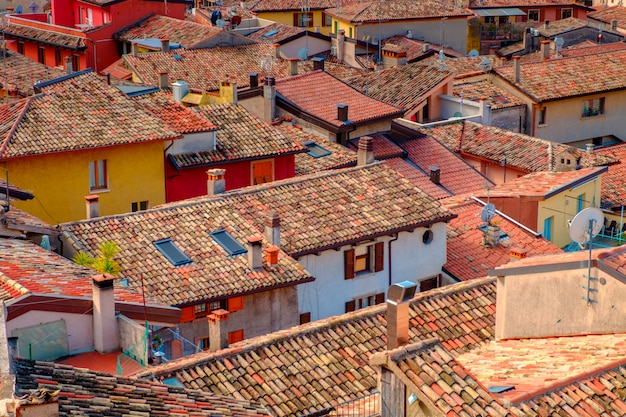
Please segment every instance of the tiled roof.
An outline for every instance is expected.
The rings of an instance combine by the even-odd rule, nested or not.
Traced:
[[[492,62],[492,67],[496,67],[496,57],[493,55],[483,55],[485,56],[472,57],[446,58],[443,62],[445,69],[454,73],[455,74],[454,78],[458,79],[482,75],[486,73],[478,67],[480,63],[487,59]],[[437,55],[419,62],[440,68],[442,64]]]
[[[6,105],[0,109],[0,113],[10,110],[10,119],[6,119],[0,127],[1,139],[0,157],[5,158],[69,151],[158,140],[176,139],[180,136],[157,118],[148,113],[140,104],[133,101],[113,86],[108,85],[94,73],[89,72],[76,75],[66,80],[42,88],[43,93],[15,104]]]
[[[431,167],[435,167],[439,168],[440,181],[441,186],[453,194],[459,194],[485,188],[485,183],[491,183],[491,181],[484,176],[473,167],[434,138],[427,136],[417,137],[397,142],[408,154],[408,159],[417,166],[425,173],[429,175]]]
[[[248,35],[247,37],[252,40],[259,43],[280,43],[302,34],[308,29],[305,28],[297,27],[290,25],[279,23],[272,23]]]
[[[325,12],[336,18],[353,23],[378,22],[382,19],[386,21],[393,20],[406,20],[449,17],[463,17],[471,15],[471,12],[463,8],[450,3],[429,0],[418,2],[406,2],[399,0],[390,0],[383,3],[376,1],[369,1],[356,3],[348,5],[344,5],[340,8],[335,8],[329,9]]]
[[[596,168],[585,168],[577,170],[563,172],[549,171],[535,172],[519,177],[498,185],[489,191],[490,197],[501,197],[512,196],[519,197],[520,195],[529,196],[542,196],[547,197],[563,188],[568,187],[580,180],[594,178],[607,170],[603,166]],[[486,190],[483,194],[487,195]]]
[[[120,58],[120,59],[116,61],[100,72],[103,74],[109,74],[113,79],[126,80],[131,80],[133,72],[127,67],[124,58]]]
[[[9,211],[5,212],[5,224],[6,228],[11,229],[23,230],[26,232],[31,232],[36,229],[42,232],[51,234],[56,233],[56,229],[54,227],[40,219],[26,212],[15,207],[11,206]]]
[[[303,6],[302,2],[299,0],[258,0],[250,9],[256,13],[265,12],[271,12],[300,11]],[[308,0],[308,6],[312,10],[325,9],[336,6],[335,2],[331,0]]]
[[[550,21],[547,29],[545,25],[539,25],[536,29],[540,32],[541,36],[548,38],[554,37],[567,32],[587,26],[587,22],[584,20],[572,17],[551,21]]]
[[[17,298],[25,294],[42,294],[63,296],[92,297],[92,286],[91,277],[97,274],[94,270],[76,264],[71,261],[28,241],[13,239],[0,239],[0,298],[5,301]],[[116,284],[115,293],[116,298],[120,301],[136,303],[143,303],[143,298],[139,293]],[[152,298],[147,301],[153,303]]]
[[[491,223],[496,223],[506,238],[502,238],[498,246],[491,247],[483,244],[484,231],[478,228],[486,224],[481,219],[480,214],[483,209],[484,205],[470,198],[460,201],[456,198],[441,200],[442,204],[459,216],[447,223],[447,261],[444,268],[456,278],[462,280],[468,280],[487,276],[489,270],[509,262],[511,258],[511,250],[525,250],[527,256],[562,253],[561,249],[539,235],[534,235],[517,224],[502,216],[497,211]]]
[[[33,85],[41,81],[48,81],[52,79],[60,77],[66,74],[65,71],[56,68],[48,67],[17,52],[9,51],[4,59],[0,76],[0,82],[3,87],[6,86],[9,91],[15,91],[22,96],[29,96],[33,94]]]
[[[442,187],[435,184],[431,181],[429,175],[426,174],[414,164],[407,159],[397,157],[395,158],[387,159],[385,162],[392,168],[399,172],[404,177],[410,181],[414,185],[430,196],[438,200],[451,196],[451,193]]]
[[[600,44],[590,41],[585,41],[560,49],[560,57],[576,57],[600,54],[626,50],[626,44],[622,42],[615,42],[604,44]],[[529,62],[537,62],[545,60],[541,51],[537,51],[532,53],[520,56],[520,62],[524,63]],[[556,54],[556,50],[552,49],[550,51],[550,59],[557,59]],[[510,61],[507,65],[511,65]]]
[[[451,78],[450,72],[418,63],[387,68],[379,71],[369,71],[353,78],[344,79],[345,82],[368,96],[407,111],[412,109],[426,99],[433,89]]]
[[[143,94],[135,97],[132,99],[141,104],[144,108],[167,124],[171,129],[181,134],[212,131],[217,130],[216,126],[208,120],[200,116],[195,112],[179,103],[174,100],[171,94],[170,94],[161,91],[149,94]]]
[[[492,110],[496,110],[520,106],[525,106],[525,102],[524,102],[515,96],[491,83],[487,80],[478,80],[480,81],[464,82],[455,82],[454,87],[454,96],[465,100],[469,100],[479,102],[481,98],[485,98],[490,105]]]
[[[50,45],[71,49],[77,51],[82,51],[86,49],[87,45],[85,41],[85,37],[71,35],[55,31],[51,31],[30,26],[24,26],[19,24],[12,20],[0,33],[4,33],[7,38],[14,38],[24,39]]]
[[[128,67],[138,76],[142,83],[154,85],[158,85],[159,72],[167,72],[171,83],[180,80],[187,82],[190,88],[205,91],[218,91],[221,82],[226,81],[236,83],[238,88],[249,87],[249,74],[253,72],[259,74],[261,82],[264,78],[265,71],[260,67],[262,58],[275,57],[275,46],[267,44],[251,44],[253,45],[207,48],[190,50],[186,49],[181,49],[169,52],[144,53],[137,56],[129,55],[124,55],[124,59]],[[273,59],[272,74],[277,79],[289,76],[289,61],[282,59]],[[299,68],[305,65],[299,62]]]
[[[609,25],[606,29],[610,29],[612,21],[615,20],[617,21],[617,27],[622,29],[626,28],[626,8],[620,5],[611,7],[603,8],[599,10],[589,12],[587,15],[588,18],[599,21]]]
[[[369,136],[373,139],[371,141],[373,148],[374,156],[376,160],[383,160],[391,158],[406,156],[406,151],[399,146],[385,133],[379,133]],[[349,141],[348,145],[352,150],[357,151],[360,138]]]
[[[249,112],[241,106],[227,103],[193,108],[197,115],[218,127],[216,134],[217,144],[215,151],[198,151],[190,153],[171,155],[171,160],[179,167],[186,167],[211,164],[242,159],[267,157],[292,153],[304,152],[306,147],[286,136],[274,127]]]
[[[237,0],[222,0],[219,6],[214,4],[205,9],[195,8],[195,14],[186,17],[189,20],[193,20],[199,23],[206,24],[210,24],[212,11],[220,11],[223,20],[227,20],[234,16],[239,16],[243,19],[252,19],[256,18],[256,13],[248,8],[249,6],[255,2],[244,2]],[[243,4],[246,7],[242,7]]]
[[[610,207],[620,207],[626,205],[626,148],[625,144],[619,144],[614,146],[598,148],[592,152],[612,157],[620,162],[609,166],[608,172],[603,175],[601,188],[602,202],[610,203]]]
[[[512,7],[518,7],[539,6],[554,7],[554,5],[576,5],[580,7],[585,7],[573,0],[518,0],[514,1],[504,0],[470,0],[469,7],[471,9],[475,9],[497,7],[511,8]]]
[[[493,68],[497,74],[515,86],[538,102],[556,100],[617,90],[626,89],[626,79],[620,76],[618,71],[626,65],[626,51],[614,51],[616,52],[567,58],[520,64],[520,82],[514,82],[515,70],[512,65]],[[604,76],[598,77],[599,72]]]
[[[102,416],[143,415],[169,417],[191,416],[198,417],[255,417],[270,416],[266,408],[258,403],[231,397],[223,397],[200,391],[168,386],[162,384],[125,377],[59,364],[35,361],[19,360],[17,364],[16,389],[16,396],[27,395],[38,389],[45,389],[51,392],[60,391],[57,396],[59,404],[59,415],[64,416],[74,415],[93,416],[98,415]]]
[[[377,119],[398,117],[402,113],[400,109],[369,97],[363,94],[327,73],[319,70],[310,73],[277,80],[276,87],[278,95],[292,103],[303,111],[319,118],[337,127],[341,127],[347,123],[338,120],[337,105],[342,104],[348,105],[348,121],[355,124],[360,124]]]
[[[130,287],[140,289],[143,285],[147,294],[166,304],[178,306],[195,302],[245,293],[254,290],[269,289],[279,285],[294,285],[311,277],[298,262],[280,252],[277,266],[266,265],[260,270],[251,269],[246,254],[230,256],[212,237],[210,233],[225,229],[242,245],[246,245],[248,238],[262,234],[262,229],[255,229],[229,200],[216,199],[201,203],[183,202],[138,213],[107,217],[63,225],[62,229],[73,246],[95,253],[98,244],[105,241],[115,241],[121,250],[118,256],[122,266],[121,277],[128,278]],[[153,243],[165,239],[170,239],[192,262],[177,267],[160,253]]]
[[[274,416],[297,416],[324,409],[341,402],[368,394],[377,386],[377,373],[368,363],[370,355],[386,349],[386,306],[379,305],[343,315],[322,320],[264,336],[246,340],[232,347],[213,353],[201,353],[152,368],[142,376],[162,378],[173,375],[188,387],[218,394],[258,401],[267,406]],[[495,317],[495,282],[489,278],[456,284],[418,294],[410,304],[409,338],[412,343],[438,336],[443,346],[456,354],[469,350],[493,338]]]
[[[408,62],[418,61],[421,58],[436,54],[441,50],[441,45],[409,38],[403,35],[395,35],[381,41],[383,47],[388,44],[391,44],[402,47],[406,53],[406,57]],[[462,57],[464,55],[450,48],[445,48],[443,53],[447,56]]]
[[[517,133],[491,126],[487,126],[469,121],[464,121],[434,126],[423,130],[426,134],[431,135],[450,149],[457,152],[499,162],[506,158],[507,165],[526,172],[547,171],[554,167],[550,155],[558,155],[563,152],[571,152],[576,158],[580,158],[582,167],[605,166],[617,162],[615,158],[609,157],[595,152],[591,154],[573,147]]]
[[[158,39],[167,38],[171,42],[182,44],[186,48],[193,48],[193,46],[204,41],[223,32],[223,30],[212,26],[196,23],[191,21],[178,19],[160,15],[152,15],[138,21],[127,27],[115,33],[113,37],[117,39],[129,42],[136,39]]]

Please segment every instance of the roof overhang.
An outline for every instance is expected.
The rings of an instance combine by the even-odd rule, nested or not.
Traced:
[[[524,16],[527,14],[519,8],[490,8],[488,9],[471,9],[474,13],[482,17],[501,16]]]

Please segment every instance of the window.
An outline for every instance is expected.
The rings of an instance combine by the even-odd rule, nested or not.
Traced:
[[[311,12],[301,12],[297,13],[294,13],[294,21],[293,26],[300,27],[313,27],[313,13]]]
[[[334,24],[334,28],[333,32],[336,34],[338,34],[338,21],[335,21]]]
[[[251,163],[252,179],[252,184],[254,185],[266,183],[274,181],[274,171],[273,160],[264,160],[262,161],[254,161]]]
[[[168,238],[157,241],[153,242],[153,243],[158,250],[163,255],[169,260],[171,264],[175,266],[179,266],[187,264],[192,262],[190,258],[185,255],[176,245],[172,240]]]
[[[582,117],[592,117],[604,114],[604,102],[605,100],[603,96],[602,98],[598,98],[594,99],[586,100],[583,101]]]
[[[349,33],[348,37],[351,38],[353,38],[353,29],[351,26],[349,29]]]
[[[204,337],[206,338],[197,338],[195,339],[196,345],[199,348],[205,351],[210,349],[210,338],[208,337]]]
[[[552,216],[545,219],[544,218],[543,237],[548,240],[551,241],[552,237],[552,232],[553,224],[552,226],[553,220],[553,216]]]
[[[528,10],[528,18],[529,22],[531,20],[535,22],[539,22],[540,20],[540,10],[536,9],[530,9],[532,10]]]
[[[20,54],[24,55],[25,46],[24,43],[25,42],[19,41],[17,43],[17,52]]]
[[[425,245],[432,243],[434,236],[434,232],[433,234],[432,230],[429,229],[425,231],[422,236],[422,240]]]
[[[330,27],[332,24],[332,16],[329,15],[323,12],[322,13],[322,26],[325,27]]]
[[[239,329],[228,333],[228,341],[229,345],[243,340],[244,338],[244,333],[243,329]]]
[[[98,160],[94,161],[89,161],[89,172],[90,190],[107,189],[108,187],[107,174],[107,160]]]
[[[41,46],[39,46],[38,49],[38,62],[42,64],[45,64],[45,47]]]
[[[104,12],[102,16],[103,18],[103,23],[107,24],[110,20],[109,14],[108,12]]]
[[[561,19],[564,19],[569,18],[573,16],[573,9],[571,8],[565,8],[561,9]]]
[[[364,308],[369,306],[383,303],[385,300],[385,293],[377,293],[379,294],[361,297],[345,303],[345,313],[349,312]]]
[[[332,153],[328,150],[312,141],[308,142],[306,142],[305,145],[308,150],[307,154],[315,158],[320,158],[331,154]]]
[[[302,324],[309,323],[311,320],[311,313],[309,312],[305,313],[300,314],[300,324]]]
[[[585,196],[584,192],[583,194],[580,194],[577,199],[577,212],[578,212],[582,211],[584,207]]]
[[[226,230],[222,229],[211,233],[211,237],[230,255],[237,255],[242,254],[247,252],[247,250],[229,233]]]
[[[131,203],[131,211],[134,212],[147,210],[149,205],[148,202],[149,201],[141,201],[139,202],[135,202]]]
[[[421,280],[419,282],[420,292],[427,291],[436,288],[438,288],[438,277],[432,277],[432,278]]]
[[[216,301],[211,301],[209,304],[209,309],[210,311],[214,311],[222,309],[224,310],[228,310],[228,304],[227,300],[218,300]]]
[[[537,121],[538,125],[542,125],[546,124],[546,113],[547,111],[545,107],[543,108],[538,108],[537,113]]]
[[[60,49],[55,49],[55,66],[59,66],[63,64],[62,57],[62,53]]]
[[[80,70],[80,60],[78,55],[72,55],[72,70],[75,72]]]
[[[200,303],[202,304],[197,304],[193,306],[194,308],[194,314],[196,318],[203,317],[207,316],[206,303]]]
[[[353,249],[346,250],[344,253],[344,267],[345,279],[351,279],[356,277],[357,275],[380,271],[384,269],[384,242],[379,242],[373,245],[360,245]]]

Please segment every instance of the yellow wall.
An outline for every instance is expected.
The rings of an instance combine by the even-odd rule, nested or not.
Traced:
[[[539,203],[538,209],[537,228],[539,232],[543,232],[544,220],[549,217],[553,216],[553,231],[551,240],[556,246],[563,247],[567,245],[571,242],[569,235],[569,226],[568,222],[572,220],[577,213],[578,196],[584,194],[583,208],[594,207],[599,207],[600,201],[600,196],[601,176],[595,180],[577,188],[567,190]]]
[[[35,199],[23,202],[17,200],[14,205],[52,224],[80,220],[86,217],[85,196],[92,194],[89,187],[89,161],[106,159],[107,163],[109,191],[96,192],[100,197],[100,215],[107,215],[130,212],[132,202],[149,201],[150,206],[165,203],[164,145],[161,141],[146,143],[72,152],[36,156],[5,161],[0,166],[8,169],[10,182],[23,189],[33,192]]]
[[[278,11],[276,12],[258,12],[257,15],[258,18],[264,19],[288,25],[293,25],[294,21],[294,13],[299,13],[294,11]],[[319,27],[322,34],[327,35],[332,31],[332,26],[322,26],[322,10],[313,10],[313,22],[312,27],[308,27],[310,31],[314,31],[315,27]]]
[[[347,21],[342,20],[334,18],[333,16],[331,27],[329,28],[331,33],[335,33],[335,25],[337,25],[337,30],[344,30],[346,35],[344,36],[349,37],[350,33],[350,29],[352,29],[353,37],[356,36],[356,30],[354,25]]]

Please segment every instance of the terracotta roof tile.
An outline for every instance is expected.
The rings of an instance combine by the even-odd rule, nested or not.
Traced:
[[[418,61],[423,58],[434,54],[436,55],[442,49],[440,45],[415,39],[400,35],[395,35],[381,41],[383,46],[389,43],[403,48],[406,52],[407,62],[411,62]],[[463,57],[464,55],[450,48],[445,48],[443,53],[447,56]]]
[[[60,415],[153,415],[178,417],[182,416],[207,417],[255,417],[270,416],[266,408],[257,402],[251,402],[246,400],[219,396],[204,392],[176,387],[170,387],[157,383],[92,371],[85,369],[54,363],[20,360],[17,364],[16,396],[28,395],[39,389],[51,391],[61,390],[57,395]]]
[[[298,0],[257,0],[250,9],[256,13],[276,11],[280,12],[289,11],[300,11],[303,7],[301,2]],[[311,10],[325,9],[336,6],[336,3],[331,0],[309,0],[308,6],[309,6]]]
[[[487,80],[481,80],[469,82],[454,82],[454,96],[462,99],[478,102],[484,97],[490,105],[492,110],[498,110],[512,107],[525,106],[524,102],[515,96],[504,90],[499,88]]]
[[[478,157],[500,162],[505,158],[507,165],[526,172],[545,171],[550,170],[553,166],[553,162],[550,157],[550,145],[553,149],[552,154],[557,156],[563,152],[569,152],[579,159],[582,167],[605,166],[617,162],[614,158],[599,154],[595,152],[591,154],[567,145],[560,144],[491,126],[486,126],[470,121],[462,121],[432,127],[423,130],[426,134],[431,135],[453,151]]]
[[[213,37],[222,34],[223,30],[216,27],[159,15],[150,15],[113,34],[114,38],[128,42],[137,39],[155,39],[168,38],[170,42],[182,44],[186,48],[192,48]]]
[[[492,67],[496,66],[496,57],[493,55],[483,55],[485,56],[470,57],[446,58],[443,62],[443,64],[447,70],[453,72],[455,75],[454,79],[461,79],[485,74],[485,72],[478,67],[480,63],[487,59],[492,62]],[[438,56],[434,56],[419,62],[436,67],[441,67],[442,64]]]
[[[386,350],[385,306],[375,306],[369,308],[296,327],[261,337],[246,340],[234,346],[215,353],[202,353],[152,368],[139,376],[162,378],[172,374],[187,386],[222,395],[230,396],[237,392],[245,392],[266,406],[274,415],[297,416],[327,408],[345,400],[358,398],[370,393],[377,385],[377,372],[369,363],[370,355]],[[493,338],[495,315],[484,307],[495,305],[495,281],[483,279],[467,283],[460,283],[416,295],[410,306],[409,338],[411,343],[440,336],[442,343],[453,346],[451,355],[455,356]],[[308,393],[300,402],[280,400],[279,394],[286,391],[277,385],[258,381],[253,374],[266,375],[263,380],[279,380],[293,391]],[[190,375],[197,370],[210,375],[220,369],[223,376],[233,382],[230,388],[206,378]],[[355,379],[343,377],[345,370],[356,372]],[[472,327],[461,328],[460,323],[472,323]],[[251,359],[257,369],[249,366]],[[226,362],[232,365],[231,369],[225,367]],[[423,378],[430,378],[425,372]]]
[[[319,70],[307,74],[276,80],[276,88],[279,95],[304,111],[338,127],[342,127],[345,123],[337,119],[337,104],[344,104],[348,106],[348,121],[357,124],[376,119],[398,117],[401,113],[400,109],[366,96],[327,73]],[[320,97],[325,98],[320,101]]]
[[[243,107],[231,104],[219,104],[210,106],[192,107],[196,114],[210,123],[216,125],[218,129],[216,133],[217,145],[215,151],[198,151],[190,153],[171,155],[172,160],[179,168],[231,161],[239,159],[258,158],[294,153],[305,152],[307,148],[299,142],[293,140],[271,125],[250,113]]]
[[[413,184],[435,199],[440,200],[451,196],[451,193],[444,188],[435,184],[431,181],[430,176],[425,173],[414,164],[410,162],[410,160],[397,157],[398,158],[387,159],[385,162],[391,167],[397,171],[406,178]]]
[[[272,23],[248,35],[247,37],[252,40],[259,43],[280,43],[302,34],[308,29],[305,28],[297,27],[290,25],[279,23]]]
[[[618,145],[596,149],[593,153],[596,153],[614,158],[620,162],[609,166],[608,172],[603,175],[602,182],[602,188],[601,193],[603,202],[610,204],[610,207],[620,207],[626,204],[626,183],[623,178],[626,178],[626,161],[626,146],[619,144]]]
[[[68,79],[42,88],[43,93],[15,104],[3,105],[0,113],[6,112],[10,113],[10,118],[5,119],[0,128],[4,133],[2,137],[1,157],[5,158],[68,151],[158,140],[176,139],[181,137],[161,121],[144,110],[140,104],[133,101],[113,86],[109,86],[94,73],[79,73]]]
[[[402,157],[406,156],[407,152],[399,146],[385,133],[377,133],[371,135],[374,155],[375,159],[379,160],[383,160],[391,158]],[[360,138],[349,141],[348,145],[352,150],[357,151]]]
[[[66,75],[65,71],[55,68],[48,67],[21,54],[9,50],[3,62],[3,70],[0,76],[0,82],[4,88],[5,84],[7,88],[10,92],[15,92],[21,96],[29,96],[33,94],[33,85],[42,81],[48,81]]]
[[[76,51],[84,51],[87,47],[84,37],[67,34],[55,31],[47,30],[25,25],[21,25],[16,19],[11,19],[10,23],[1,32],[9,39],[14,38],[30,40],[34,40],[41,43],[70,49]]]
[[[617,23],[617,28],[626,28],[626,9],[621,6],[614,6],[600,9],[601,10],[592,11],[587,14],[588,18],[602,22],[608,25],[607,29],[610,28],[611,22],[616,19]]]
[[[471,15],[472,13],[461,7],[458,7],[450,3],[444,3],[433,1],[426,1],[417,3],[413,2],[408,3],[398,0],[392,0],[387,2],[381,7],[377,1],[368,1],[345,5],[340,8],[327,9],[326,13],[343,20],[353,23],[376,22],[382,19],[386,21],[391,20],[403,20],[427,18],[454,17],[462,17]]]
[[[459,216],[447,223],[447,261],[444,268],[456,278],[462,280],[467,280],[487,276],[489,270],[507,263],[511,260],[511,249],[524,250],[527,256],[562,253],[561,249],[539,235],[533,234],[496,212],[492,222],[497,223],[500,230],[506,237],[501,239],[498,246],[492,247],[482,244],[486,232],[480,228],[487,224],[481,220],[480,214],[483,209],[484,205],[472,199],[461,201],[455,198],[441,200],[442,204]]]
[[[479,9],[480,8],[505,7],[505,8],[516,7],[541,6],[551,6],[554,4],[562,5],[566,4],[571,5],[581,5],[573,0],[518,0],[514,1],[502,0],[471,0],[469,6],[471,9],[475,8]]]

